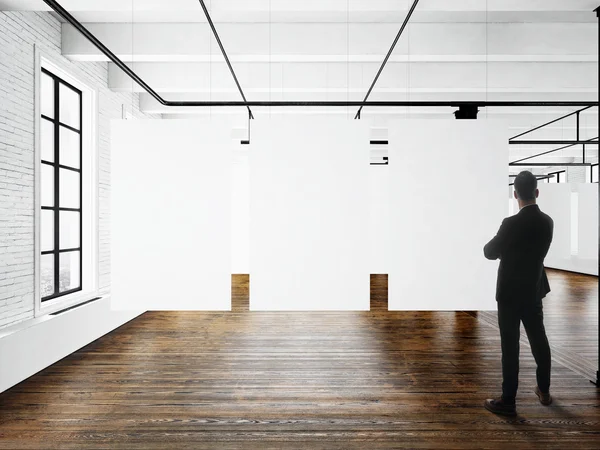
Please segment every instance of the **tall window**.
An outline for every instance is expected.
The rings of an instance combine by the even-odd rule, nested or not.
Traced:
[[[82,242],[83,214],[82,201],[82,134],[83,130],[82,109],[82,92],[46,69],[42,69],[41,82],[41,207],[41,253],[40,266],[41,300],[44,301],[82,290],[83,247]]]
[[[598,183],[599,181],[599,166],[600,165],[596,164],[590,167],[591,181],[593,183]]]

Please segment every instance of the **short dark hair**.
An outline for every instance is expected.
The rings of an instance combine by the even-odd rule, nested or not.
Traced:
[[[537,186],[537,179],[531,172],[527,171],[522,171],[516,176],[514,183],[514,187],[517,194],[518,198],[524,201],[530,201],[536,199],[535,193]]]

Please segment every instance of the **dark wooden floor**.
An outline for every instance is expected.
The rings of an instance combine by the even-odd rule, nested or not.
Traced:
[[[0,448],[63,449],[202,449],[363,448],[554,448],[559,449],[600,448],[600,393],[586,378],[556,362],[553,367],[553,406],[542,407],[533,393],[535,367],[528,350],[523,348],[517,418],[508,419],[492,415],[481,407],[485,397],[499,393],[501,377],[498,333],[492,323],[464,312],[386,312],[386,276],[373,276],[372,312],[318,312],[272,313],[247,311],[247,277],[236,276],[233,313],[149,312],[0,395]],[[577,337],[594,307],[567,307],[562,314],[556,300],[556,309],[548,308],[548,332]],[[557,294],[559,283],[575,297],[598,295],[590,286],[595,279],[583,280],[584,288],[570,275],[554,273],[552,281]],[[588,348],[574,342],[576,351],[588,355]]]
[[[590,276],[554,270],[547,270],[552,291],[548,295],[544,301],[544,310],[545,324],[554,359],[560,363],[588,378],[593,379],[598,369],[598,292],[597,277]],[[479,319],[485,323],[497,328],[497,314],[493,312],[479,312]],[[522,344],[528,348],[527,336],[522,328]]]

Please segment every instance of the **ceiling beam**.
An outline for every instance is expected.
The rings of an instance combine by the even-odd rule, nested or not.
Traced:
[[[464,23],[442,24],[437,23],[417,24],[410,22],[410,42],[400,39],[389,62],[550,62],[594,62],[598,60],[595,42],[596,32],[595,24],[533,24],[529,23],[509,24],[480,24]],[[385,49],[381,48],[381,42],[392,42],[400,24],[351,24],[349,36],[345,24],[304,23],[298,24],[264,23],[246,24],[218,24],[220,37],[227,45],[227,53],[231,62],[344,62],[377,63],[371,70],[375,73],[384,56]],[[85,27],[123,61],[150,62],[218,61],[221,57],[219,48],[210,46],[211,30],[206,23],[137,23],[132,27],[131,23],[84,23]],[[93,46],[74,26],[65,23],[62,30],[62,54],[70,59],[86,61],[107,61],[107,57]]]
[[[363,101],[363,105],[359,108],[355,116],[355,120],[359,118],[362,110],[377,82],[388,61],[405,29],[409,22],[420,0],[414,0],[414,1],[406,16],[406,17],[397,34],[391,46],[378,71],[374,79],[367,92]]]
[[[242,98],[246,103],[247,99],[240,84],[235,72],[230,61],[226,51],[218,33],[208,10],[203,0],[199,0],[200,4],[208,22],[212,31],[214,37],[219,47],[223,57],[227,65],[236,85],[239,92]],[[250,119],[253,119],[253,115],[250,107],[247,107]]]

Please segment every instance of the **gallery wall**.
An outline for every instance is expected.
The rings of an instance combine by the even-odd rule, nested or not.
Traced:
[[[554,224],[554,234],[552,243],[545,261],[546,267],[594,275],[598,275],[598,188],[597,184],[572,183],[558,184],[540,183],[539,188],[540,193],[538,203],[543,211],[552,217]]]
[[[230,273],[251,273],[254,286],[255,309],[368,309],[368,274],[387,273],[390,277],[390,309],[493,309],[497,263],[484,260],[481,248],[495,234],[506,213],[506,129],[501,122],[401,122],[390,127],[389,166],[369,166],[367,129],[347,120],[306,122],[280,120],[255,125],[248,151],[250,162],[231,163],[231,131],[227,124],[207,126],[195,121],[115,121],[113,132],[113,213],[115,217],[113,263],[118,270],[114,271],[113,302],[118,301],[117,286],[130,285],[123,297],[144,299],[144,309],[230,309]],[[542,184],[539,206],[555,219],[554,241],[546,261],[548,267],[597,274],[597,192],[595,184]],[[333,299],[331,305],[306,303],[306,298],[328,298]],[[220,295],[214,296],[207,287],[218,280]],[[291,301],[286,305],[281,303],[282,292]],[[344,271],[337,279],[332,268]],[[119,308],[138,308],[142,305],[123,305]],[[209,297],[219,304],[202,303]],[[328,282],[333,291],[324,296]],[[356,286],[344,280],[361,280]],[[419,298],[418,305],[408,299]]]
[[[232,166],[230,129],[225,122],[177,121],[122,121],[112,122],[112,183],[113,241],[111,256],[113,269],[112,304],[114,309],[175,310],[231,310],[231,176]]]
[[[250,236],[250,310],[368,310],[370,306],[370,280],[368,262],[368,226],[369,140],[370,130],[367,124],[341,118],[294,118],[256,121],[249,148]]]
[[[389,169],[390,189],[388,308],[394,310],[490,310],[496,309],[495,290],[498,261],[485,261],[482,248],[495,234],[505,214],[506,177],[508,154],[508,127],[501,121],[479,120],[475,121],[411,121],[397,122],[390,129]]]

